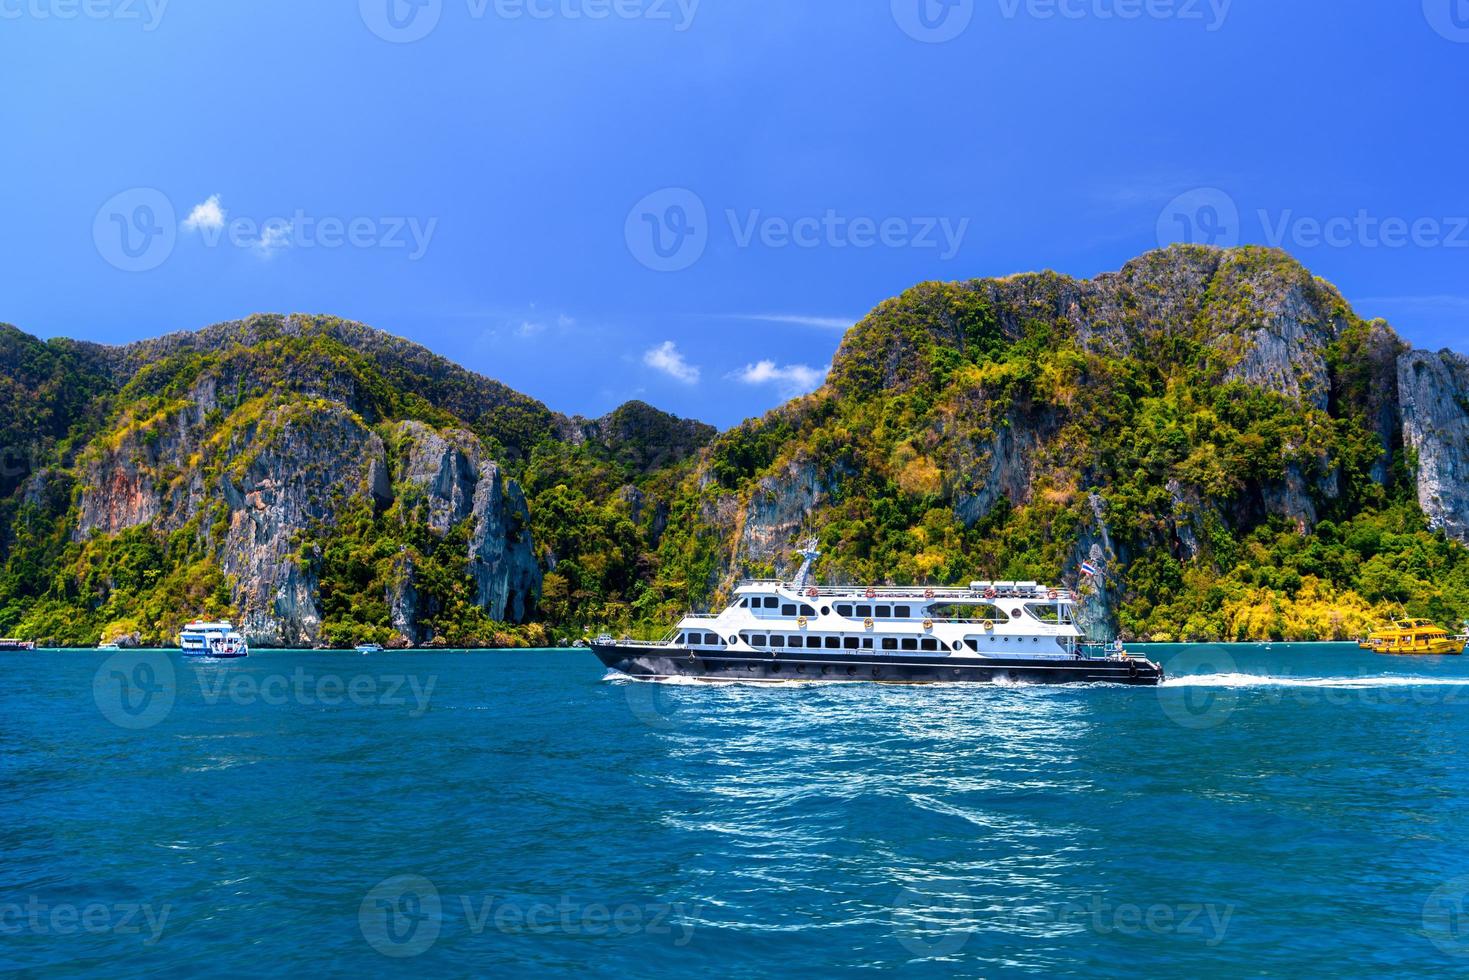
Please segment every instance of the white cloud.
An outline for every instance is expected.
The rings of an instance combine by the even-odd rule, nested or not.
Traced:
[[[849,317],[827,317],[796,314],[771,313],[767,314],[731,314],[731,318],[751,321],[794,325],[833,330],[845,331],[855,324],[859,318]]]
[[[222,208],[220,195],[214,194],[202,203],[195,205],[183,223],[184,228],[191,231],[208,230],[214,231],[222,228],[225,220],[225,213]]]
[[[292,223],[278,220],[272,220],[265,223],[259,240],[254,244],[254,248],[265,258],[271,258],[280,250],[290,246],[293,228]]]
[[[827,369],[818,369],[802,364],[779,366],[769,360],[762,360],[733,373],[731,377],[747,385],[757,385],[774,384],[784,395],[791,396],[809,393],[821,385],[827,375]]]
[[[644,364],[666,374],[684,384],[696,384],[700,378],[700,369],[696,366],[689,364],[677,349],[673,341],[666,342],[645,352],[643,356]]]

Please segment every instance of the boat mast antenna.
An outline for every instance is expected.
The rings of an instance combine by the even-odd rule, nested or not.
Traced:
[[[802,590],[812,583],[812,568],[821,554],[817,547],[817,539],[811,538],[798,550],[803,559],[793,583],[796,590]]]

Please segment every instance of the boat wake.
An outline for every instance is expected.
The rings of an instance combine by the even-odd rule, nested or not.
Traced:
[[[1451,678],[1402,675],[1387,675],[1352,677],[1300,677],[1246,674],[1235,672],[1168,677],[1161,687],[1211,687],[1232,688],[1287,687],[1352,689],[1367,689],[1397,687],[1469,687],[1469,677]]]

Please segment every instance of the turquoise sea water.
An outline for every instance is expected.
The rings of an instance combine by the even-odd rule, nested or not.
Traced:
[[[0,968],[44,973],[83,970],[118,976],[251,975],[630,975],[659,977],[865,974],[896,969],[923,976],[1079,973],[1186,976],[1420,974],[1468,967],[1469,658],[1388,659],[1343,646],[1149,647],[1173,678],[1165,688],[694,686],[609,682],[591,653],[258,653],[246,661],[195,666],[163,653],[44,652],[0,655]]]

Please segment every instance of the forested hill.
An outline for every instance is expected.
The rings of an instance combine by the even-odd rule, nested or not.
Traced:
[[[846,335],[824,389],[719,436],[686,484],[660,552],[660,583],[680,603],[701,604],[738,575],[788,569],[790,543],[809,531],[821,537],[827,575],[850,582],[951,583],[982,579],[1035,579],[1080,588],[1094,629],[1156,639],[1352,637],[1401,608],[1455,625],[1469,613],[1469,563],[1461,543],[1469,532],[1469,363],[1456,354],[1412,351],[1385,323],[1361,321],[1336,289],[1280,251],[1179,246],[1141,256],[1118,272],[1083,281],[1047,272],[959,283],[924,283],[881,305]],[[1077,570],[1084,559],[1103,567],[1102,577],[1085,582]]]
[[[0,478],[0,633],[78,644],[118,635],[160,641],[195,614],[232,616],[260,643],[540,644],[592,628],[661,630],[687,608],[714,605],[737,576],[788,571],[792,543],[811,533],[821,540],[827,579],[908,584],[1022,578],[1080,587],[1096,629],[1159,639],[1350,637],[1402,607],[1452,625],[1469,614],[1469,362],[1456,354],[1413,351],[1384,322],[1362,322],[1336,290],[1280,251],[1180,246],[1142,256],[1117,272],[1082,281],[1050,273],[918,286],[881,305],[844,337],[825,387],[723,434],[634,401],[600,420],[573,419],[396,337],[329,317],[262,316],[116,349],[0,330],[0,432],[8,448]],[[1104,569],[1096,580],[1078,576],[1083,559]]]

